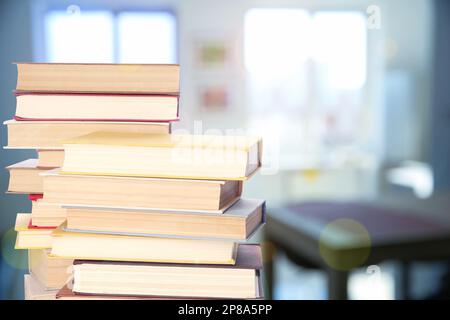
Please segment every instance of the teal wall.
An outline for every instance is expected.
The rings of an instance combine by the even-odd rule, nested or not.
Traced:
[[[15,88],[16,76],[16,67],[10,63],[17,61],[32,61],[31,25],[30,12],[30,2],[26,0],[1,0],[0,5],[0,119],[2,123],[13,116],[15,107],[15,100],[12,92]],[[0,236],[2,240],[0,272],[0,299],[23,299],[22,272],[17,266],[24,266],[24,252],[15,252],[12,248],[14,237],[4,237],[6,231],[14,225],[16,213],[21,212],[30,212],[30,204],[26,196],[5,194],[8,182],[8,174],[4,167],[11,164],[34,156],[34,151],[16,151],[0,149]],[[6,127],[2,126],[0,135],[2,146],[6,145]],[[14,235],[10,231],[9,235]]]

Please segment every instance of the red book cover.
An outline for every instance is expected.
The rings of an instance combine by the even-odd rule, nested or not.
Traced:
[[[29,194],[29,200],[32,201],[36,201],[43,198],[43,194]]]
[[[31,219],[28,225],[28,229],[34,229],[43,230],[52,229],[56,229],[56,227],[50,226],[36,226],[32,224],[32,220]]]

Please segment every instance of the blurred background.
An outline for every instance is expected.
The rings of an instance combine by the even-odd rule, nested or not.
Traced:
[[[245,184],[244,196],[267,199],[269,215],[278,229],[269,227],[266,235],[262,235],[271,268],[270,295],[277,299],[328,299],[336,286],[332,279],[346,283],[337,289],[346,292],[338,297],[356,299],[400,299],[399,288],[407,289],[409,298],[445,297],[448,284],[448,227],[450,193],[445,193],[450,187],[450,52],[450,2],[443,0],[185,0],[111,0],[107,1],[1,0],[0,5],[0,108],[2,122],[14,116],[16,69],[12,62],[180,63],[181,67],[181,87],[180,122],[174,125],[174,130],[188,130],[193,133],[229,132],[261,135],[264,139],[264,166],[260,173]],[[371,238],[373,246],[366,260],[342,271],[333,279],[333,269],[321,253],[321,236],[308,235],[307,225],[314,224],[320,235],[334,216],[335,208],[344,204]],[[25,254],[12,250],[15,235],[12,229],[17,212],[31,212],[26,196],[3,194],[7,190],[8,174],[4,169],[1,173],[0,235],[2,239],[0,274],[0,299],[19,299],[23,297],[23,273],[27,267]],[[36,155],[30,151],[1,150],[1,167]],[[436,249],[432,256],[417,255],[421,243],[430,239],[434,241],[425,251]],[[305,248],[294,238],[305,235],[312,246]],[[442,227],[437,238],[433,228],[422,230],[425,224]],[[316,216],[307,205],[324,205]],[[1,144],[6,145],[6,127],[1,129]],[[284,224],[292,227],[286,238],[282,238]],[[383,251],[393,241],[398,251]],[[398,230],[404,235],[400,242],[392,235]],[[393,216],[400,215],[398,225],[390,223]],[[365,206],[379,210],[380,214],[369,213]],[[410,215],[421,218],[407,224]],[[344,218],[348,215],[345,210],[338,218]],[[340,228],[351,234],[352,228]]]

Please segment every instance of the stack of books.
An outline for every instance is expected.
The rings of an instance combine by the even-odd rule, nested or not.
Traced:
[[[43,200],[43,180],[42,173],[62,166],[64,158],[63,140],[98,131],[106,131],[120,133],[138,133],[169,134],[171,129],[171,121],[178,119],[179,75],[179,65],[137,65],[47,64],[19,63],[17,85],[15,93],[17,100],[16,112],[13,120],[6,121],[8,137],[7,149],[37,149],[37,159],[29,159],[7,167],[10,174],[8,193],[28,194],[32,204],[31,214],[18,214],[15,228],[18,233],[16,249],[29,249],[29,263],[30,275],[25,276],[25,293],[27,298],[40,297],[55,297],[56,291],[64,285],[69,277],[66,269],[73,264],[73,259],[61,259],[50,256],[52,231],[66,220],[66,210],[60,205]]]
[[[262,143],[258,138],[235,136],[170,135],[170,121],[178,118],[178,66],[162,65],[19,64],[18,105],[15,120],[8,121],[8,148],[38,148],[39,160],[29,160],[24,164],[9,166],[11,174],[10,192],[29,193],[33,204],[31,214],[18,214],[16,224],[17,235],[16,249],[29,249],[30,274],[25,277],[26,299],[141,299],[214,298],[257,299],[263,297],[260,275],[262,265],[260,245],[244,243],[265,221],[265,201],[241,198],[243,182],[260,168]],[[51,166],[40,166],[46,160]]]

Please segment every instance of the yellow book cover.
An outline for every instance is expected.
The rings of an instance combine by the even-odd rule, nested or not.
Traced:
[[[255,137],[233,136],[184,135],[126,133],[125,134],[109,132],[98,132],[64,141],[65,158],[61,173],[70,174],[127,176],[162,178],[195,179],[210,180],[246,180],[254,174],[261,166],[262,143],[261,139]]]
[[[54,228],[35,228],[31,227],[31,214],[18,213],[16,219],[15,227],[14,229],[17,233],[16,241],[15,245],[15,249],[45,249],[51,247],[51,239]]]
[[[238,243],[233,241],[217,240],[204,240],[154,237],[150,236],[122,235],[106,234],[108,233],[85,232],[73,230],[66,230],[66,222],[53,231],[52,235],[54,240],[51,253],[48,256],[67,259],[75,259],[121,261],[133,261],[167,263],[187,263],[210,264],[217,264],[217,261],[204,257],[199,260],[193,260],[189,258],[176,256],[174,253],[177,247],[179,252],[194,248],[204,247],[207,252],[212,255],[211,250],[219,249],[226,252],[231,248],[230,255],[227,260],[221,261],[221,264],[234,264],[238,247]],[[120,248],[127,248],[127,251],[121,254]],[[71,238],[71,245],[63,239]],[[160,254],[155,255],[150,252],[160,251]],[[137,250],[144,250],[141,254],[136,254]],[[150,256],[144,257],[146,253],[150,253]],[[67,248],[73,245],[77,248]],[[172,254],[167,255],[167,252],[172,252]],[[60,238],[64,242],[59,242]],[[168,257],[172,255],[173,259]],[[138,249],[134,245],[138,246]]]
[[[171,148],[177,147],[184,148],[213,148],[234,149],[247,151],[256,144],[261,143],[261,139],[256,137],[216,135],[192,135],[170,134],[156,134],[134,133],[102,132],[96,132],[63,141],[63,144],[81,144],[108,145],[146,147]]]

